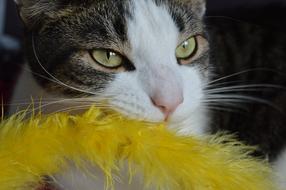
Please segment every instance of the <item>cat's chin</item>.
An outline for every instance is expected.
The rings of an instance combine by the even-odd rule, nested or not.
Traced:
[[[185,135],[201,135],[205,134],[208,130],[209,118],[209,116],[206,109],[200,108],[201,109],[197,109],[197,111],[189,113],[184,116],[177,117],[171,118],[171,119],[168,123],[168,128],[172,129],[170,130],[175,130],[178,134]]]
[[[169,120],[165,120],[164,115],[160,113],[154,114],[147,114],[152,116],[150,117],[146,117],[138,116],[138,114],[136,114],[126,113],[121,111],[122,114],[131,119],[141,120],[143,121],[155,123],[162,123],[162,122],[166,123],[168,128],[182,135],[201,135],[205,134],[208,130],[209,118],[210,118],[206,109],[202,108],[198,108],[195,112],[191,112],[184,114],[180,115],[176,114],[170,116]]]

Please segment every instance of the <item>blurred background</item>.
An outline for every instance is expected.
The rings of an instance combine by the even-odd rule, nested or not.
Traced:
[[[2,97],[2,101],[7,104],[8,103],[19,72],[24,61],[22,48],[23,32],[23,28],[18,16],[16,7],[13,0],[0,0],[0,97]],[[286,0],[209,0],[207,3],[207,18],[215,17],[223,19],[233,19],[233,21],[242,21],[247,22],[276,30],[285,30],[285,36],[286,34]]]

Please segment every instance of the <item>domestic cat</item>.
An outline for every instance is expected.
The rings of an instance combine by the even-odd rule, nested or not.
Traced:
[[[278,85],[274,86],[271,81],[260,81],[258,85],[239,85],[222,89],[227,83],[220,78],[246,69],[251,76],[250,67],[244,67],[241,63],[248,64],[250,60],[236,59],[234,55],[249,55],[252,51],[251,47],[240,52],[230,52],[238,50],[233,40],[230,49],[221,44],[236,36],[226,32],[226,27],[214,22],[214,28],[210,27],[213,23],[204,22],[205,4],[204,0],[86,0],[82,1],[64,0],[49,1],[45,0],[17,0],[20,15],[26,27],[26,52],[29,64],[24,70],[15,91],[13,101],[16,105],[19,101],[28,102],[33,95],[35,103],[42,102],[41,110],[45,112],[72,111],[79,111],[87,109],[91,104],[114,109],[130,117],[155,122],[167,121],[170,128],[175,129],[182,134],[202,134],[223,129],[238,132],[240,138],[250,144],[261,145],[262,154],[273,156],[273,162],[284,147],[282,141],[275,141],[285,134],[285,127],[281,127],[279,134],[264,134],[265,138],[270,138],[279,145],[267,148],[269,141],[262,143],[259,130],[255,127],[245,131],[240,130],[254,125],[255,121],[246,125],[237,126],[240,122],[232,123],[234,119],[239,121],[240,116],[234,116],[224,112],[211,112],[213,108],[225,109],[225,105],[244,104],[236,100],[251,101],[256,106],[264,104],[263,100],[246,96],[224,93],[243,91],[247,89],[258,89],[262,86],[277,89]],[[62,175],[56,176],[55,184],[60,189],[81,189],[90,190],[103,188],[104,179],[99,177],[98,181],[87,176],[71,166],[71,170]],[[118,189],[139,189],[138,183],[128,186],[118,183]],[[20,107],[11,107],[11,114]],[[286,70],[285,66],[281,63],[281,71]],[[281,80],[279,85],[284,85],[286,80]],[[93,167],[92,172],[100,173]],[[239,82],[249,81],[247,76],[245,80]],[[231,56],[233,59],[224,59]],[[260,139],[252,142],[255,138]],[[258,107],[249,106],[254,109]]]
[[[155,121],[161,121],[168,119],[172,122],[176,123],[192,116],[193,125],[199,126],[181,130],[202,130],[205,122],[198,118],[204,115],[205,109],[199,102],[203,97],[203,87],[207,80],[208,71],[208,48],[202,21],[204,9],[204,3],[197,1],[154,1],[85,1],[81,2],[71,1],[58,1],[54,3],[46,1],[23,1],[18,3],[20,7],[20,13],[27,26],[27,53],[31,71],[51,79],[51,81],[38,77],[38,81],[45,91],[56,96],[109,98],[108,104],[131,117]],[[94,58],[94,54],[102,54],[102,50],[115,54],[114,59],[120,59],[121,65],[112,67],[101,64]],[[190,52],[182,52],[191,54],[178,61],[174,52],[179,44],[188,43],[189,38],[196,47]],[[193,81],[192,85],[188,85],[187,81]],[[35,95],[39,95],[39,90],[32,90],[36,91]],[[29,98],[31,92],[27,92]],[[42,13],[40,9],[45,9]]]

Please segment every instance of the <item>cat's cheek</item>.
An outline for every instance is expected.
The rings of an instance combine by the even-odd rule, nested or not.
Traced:
[[[171,128],[176,128],[183,133],[189,133],[200,134],[204,132],[207,125],[207,111],[203,104],[204,96],[205,96],[203,90],[205,81],[207,80],[202,74],[199,68],[194,66],[190,67],[183,66],[180,70],[183,81],[184,101],[173,114],[170,120],[171,124]]]
[[[152,103],[150,98],[144,90],[140,82],[138,82],[138,77],[136,73],[129,73],[125,72],[127,73],[122,73],[117,75],[113,81],[106,87],[105,92],[107,98],[109,95],[108,102],[109,106],[113,109],[129,117],[134,119],[145,120],[153,122],[160,122],[164,120],[164,116],[162,112],[157,108]]]
[[[138,102],[136,103],[132,101],[131,100],[128,104],[125,102],[129,100],[123,98],[123,96],[119,96],[118,98],[122,100],[114,100],[109,102],[113,109],[126,116],[132,119],[149,121],[150,122],[161,122],[164,120],[164,116],[159,110],[152,106],[142,104]]]
[[[189,114],[189,116],[184,119],[180,121],[176,121],[174,120],[168,124],[168,128],[173,129],[179,134],[184,135],[201,135],[205,134],[208,130],[209,118],[207,112],[207,110],[203,107],[201,107],[197,109],[197,111],[191,114]]]

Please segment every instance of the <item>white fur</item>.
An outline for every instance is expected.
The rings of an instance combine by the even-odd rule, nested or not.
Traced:
[[[61,175],[55,176],[56,182],[58,186],[62,190],[104,190],[106,187],[106,179],[105,177],[100,170],[100,169],[92,167],[87,168],[83,171],[84,170],[74,167],[76,166],[71,166],[69,171]],[[114,178],[115,183],[114,184],[115,190],[143,190],[144,185],[143,184],[140,176],[135,177],[131,184],[130,185],[128,173],[129,172],[125,171],[123,172],[117,176],[113,176]],[[87,166],[89,165],[88,163]]]
[[[277,183],[280,189],[281,190],[285,190],[286,188],[286,148],[274,164],[274,170],[277,175],[276,178]]]

